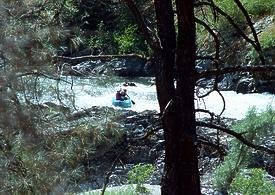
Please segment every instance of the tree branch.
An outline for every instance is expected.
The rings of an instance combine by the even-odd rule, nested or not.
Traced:
[[[54,80],[58,81],[62,81],[66,83],[71,84],[71,83],[58,77],[54,77],[38,72],[28,72],[24,73],[18,73],[17,72],[16,77],[22,77],[32,75],[39,76]]]
[[[55,56],[53,57],[54,63],[61,62],[68,63],[71,65],[75,65],[82,62],[87,61],[94,60],[109,61],[117,58],[122,59],[129,58],[133,58],[146,59],[144,56],[136,54],[126,54],[122,55],[91,55],[76,57],[59,56]]]
[[[216,69],[217,68],[217,64],[218,66],[220,59],[219,61],[220,51],[220,42],[218,37],[211,27],[203,21],[197,18],[195,18],[195,22],[203,26],[209,33],[214,39],[215,45],[215,55],[214,60],[213,60],[216,65]]]
[[[270,154],[275,154],[275,150],[273,150],[269,148],[263,146],[257,145],[251,142],[242,136],[244,134],[242,133],[238,133],[234,131],[218,125],[204,122],[200,121],[197,121],[196,124],[196,126],[203,127],[205,127],[219,130],[224,132],[234,137],[240,141],[244,144],[248,146],[257,150],[264,151]]]
[[[242,12],[245,17],[248,24],[252,32],[253,37],[254,37],[256,47],[257,45],[260,61],[261,59],[262,64],[265,64],[265,61],[261,46],[259,42],[257,34],[250,17],[247,11],[239,0],[234,0],[234,1],[239,8]]]
[[[133,1],[134,0],[123,0],[127,6],[131,11],[141,32],[143,33],[145,39],[150,46],[153,50],[158,51],[160,48],[159,43],[152,39],[152,37],[143,19],[142,15],[137,7]]]
[[[252,45],[259,55],[261,59],[263,58],[261,48],[258,47],[258,42],[251,39],[245,34],[243,30],[240,29],[240,28],[229,15],[213,3],[205,2],[198,2],[194,5],[197,6],[208,6],[213,8],[211,9],[214,9],[220,14],[225,17],[228,21],[235,29],[246,41]]]

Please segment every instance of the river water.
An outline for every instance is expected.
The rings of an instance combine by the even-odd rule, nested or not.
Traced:
[[[53,80],[45,79],[40,79],[39,85],[36,89],[36,95],[31,97],[38,103],[51,102],[64,105],[78,109],[84,109],[93,106],[112,106],[111,100],[115,93],[120,87],[123,82],[134,82],[137,86],[128,86],[128,94],[135,103],[130,109],[135,111],[154,110],[160,111],[159,110],[156,94],[156,90],[155,85],[152,85],[152,78],[142,78],[102,77],[83,78],[71,77],[64,77],[61,78],[67,82],[61,81],[57,82]],[[260,111],[265,110],[268,105],[275,109],[275,96],[271,94],[259,94],[255,93],[251,94],[238,94],[233,91],[223,91],[222,94],[226,102],[224,114],[221,116],[239,119],[243,118],[249,107],[255,106]],[[196,98],[195,103],[196,107],[206,109],[219,115],[223,108],[223,101],[220,95],[216,92],[212,92],[210,95],[202,99]],[[205,116],[201,114],[196,116],[198,117]]]

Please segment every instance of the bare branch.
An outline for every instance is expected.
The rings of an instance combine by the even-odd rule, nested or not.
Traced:
[[[214,124],[204,122],[200,121],[197,121],[196,124],[196,126],[205,127],[219,130],[224,132],[234,137],[240,141],[244,144],[248,146],[257,150],[264,151],[270,154],[275,154],[275,150],[273,150],[269,148],[259,145],[257,145],[248,140],[242,136],[244,134],[242,133],[238,133],[234,131],[224,127]]]
[[[152,37],[146,25],[145,24],[144,20],[141,13],[140,12],[135,4],[133,0],[123,0],[128,7],[130,9],[133,14],[137,24],[139,28],[143,34],[145,38],[145,39],[152,49],[156,51],[160,50],[160,48],[159,43],[152,39]]]
[[[85,61],[94,60],[109,61],[118,58],[118,59],[133,58],[145,59],[145,57],[137,54],[125,54],[123,55],[91,55],[76,57],[58,56],[53,57],[55,63],[60,62],[69,63],[70,65],[74,65]]]
[[[222,99],[223,103],[223,107],[221,112],[220,112],[219,116],[221,116],[225,110],[225,99],[223,95],[222,94],[219,89],[216,89],[216,90]]]
[[[203,21],[197,18],[195,18],[195,22],[203,26],[209,33],[214,39],[215,45],[215,56],[214,60],[213,60],[215,64],[219,64],[220,48],[220,42],[218,37],[211,27]]]
[[[210,121],[211,123],[216,115],[217,118],[218,117],[215,113],[205,109],[195,109],[195,112],[201,112],[209,114],[211,118]]]
[[[71,83],[58,77],[54,77],[47,75],[43,73],[37,72],[28,72],[24,73],[18,73],[17,72],[16,77],[22,77],[31,75],[44,77],[50,79],[58,81],[61,81],[66,83],[71,84]]]
[[[254,41],[247,36],[244,32],[235,22],[232,18],[231,16],[230,16],[220,8],[213,3],[205,2],[199,2],[194,5],[196,6],[208,6],[213,8],[211,9],[214,9],[220,14],[225,17],[228,21],[235,29],[246,41],[252,45],[259,55],[261,59],[264,59],[264,56],[263,58],[261,48],[258,47],[258,42],[256,41]]]
[[[255,43],[258,48],[259,56],[262,63],[263,64],[265,64],[265,61],[262,49],[260,44],[258,38],[257,34],[250,17],[247,11],[239,0],[234,0],[234,1],[239,8],[242,12],[245,17],[248,24],[252,32],[253,38],[254,36]]]

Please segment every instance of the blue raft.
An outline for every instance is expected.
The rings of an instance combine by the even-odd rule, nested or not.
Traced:
[[[129,98],[126,100],[116,100],[116,99],[114,96],[112,99],[112,105],[124,108],[130,108],[132,103],[131,104],[131,99]]]

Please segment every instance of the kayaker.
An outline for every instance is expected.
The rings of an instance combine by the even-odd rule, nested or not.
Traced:
[[[125,87],[121,87],[119,91],[117,91],[116,96],[116,100],[122,100],[123,101],[128,99],[127,90]]]

